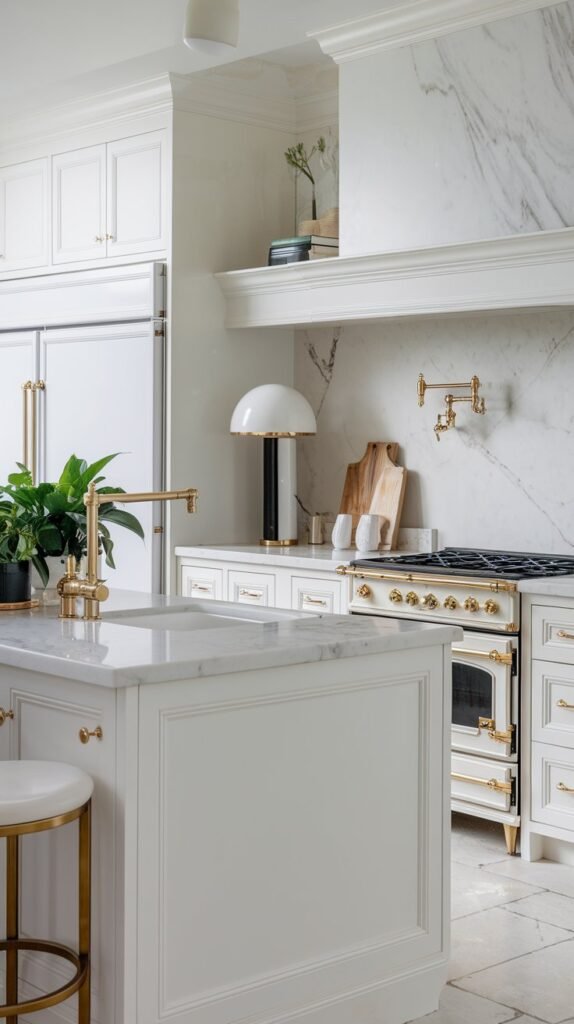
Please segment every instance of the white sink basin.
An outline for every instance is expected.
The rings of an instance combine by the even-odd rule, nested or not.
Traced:
[[[166,630],[187,631],[235,627],[258,623],[275,622],[310,617],[306,614],[271,608],[248,608],[224,602],[195,602],[192,610],[187,604],[179,608],[175,604],[163,608],[135,609],[104,613],[102,617],[105,621],[113,624],[153,630]]]

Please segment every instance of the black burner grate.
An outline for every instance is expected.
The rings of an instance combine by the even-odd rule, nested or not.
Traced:
[[[351,563],[355,566],[379,570],[386,569],[398,569],[405,572],[438,573],[445,575],[476,577],[501,578],[517,580],[574,574],[574,557],[548,554],[540,554],[459,548],[446,548],[436,552],[392,557],[383,556],[367,559],[359,559]]]

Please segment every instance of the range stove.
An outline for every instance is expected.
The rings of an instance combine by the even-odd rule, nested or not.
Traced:
[[[359,559],[337,571],[353,578],[353,595],[349,605],[351,613],[459,624],[464,628],[464,641],[453,645],[452,679],[453,683],[451,750],[452,807],[456,810],[504,824],[508,853],[515,853],[519,814],[520,766],[520,580],[574,574],[574,557],[453,547],[434,552],[394,557],[384,556]]]
[[[355,588],[350,610],[364,614],[379,614],[391,613],[395,616],[409,618],[430,618],[483,630],[518,633],[520,625],[520,600],[517,583],[524,579],[574,574],[574,558],[565,556],[460,548],[453,547],[434,552],[393,557],[383,556],[356,560],[348,567],[340,567],[340,572],[364,581]]]

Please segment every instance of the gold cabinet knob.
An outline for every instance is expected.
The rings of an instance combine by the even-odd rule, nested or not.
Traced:
[[[82,727],[79,731],[79,736],[80,740],[83,744],[87,744],[92,737],[102,741],[103,737],[103,731],[101,726],[97,726],[92,732],[86,727]]]
[[[106,240],[115,241],[115,236],[109,233],[106,233],[105,238]]]
[[[357,596],[363,598],[368,598],[372,596],[372,592],[370,587],[366,584],[363,584],[357,588],[356,593]]]
[[[485,602],[484,606],[484,610],[487,614],[492,615],[496,614],[499,611],[499,607],[498,603],[491,599],[490,599]]]
[[[464,605],[465,610],[469,611],[474,613],[479,611],[480,606],[478,600],[474,598],[470,597],[465,600]]]
[[[444,603],[445,608],[450,610],[454,610],[458,607],[458,603],[455,597],[449,595],[445,598]]]
[[[391,602],[396,604],[401,603],[403,599],[402,594],[399,590],[395,588],[395,589],[391,590],[389,594],[389,598]]]
[[[435,595],[431,594],[425,595],[422,600],[422,606],[427,609],[435,609],[439,606],[439,602]]]
[[[406,595],[405,601],[412,607],[418,605],[419,601],[418,595],[413,591],[409,591]]]
[[[7,710],[1,707],[0,708],[0,726],[4,725],[7,719],[13,720],[15,716],[14,712],[11,708]]]
[[[105,240],[103,236],[97,235],[94,238],[94,242],[98,244],[101,244]]]

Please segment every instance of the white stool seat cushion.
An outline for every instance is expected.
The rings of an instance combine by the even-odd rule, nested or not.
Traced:
[[[58,816],[79,808],[89,800],[93,792],[92,778],[78,768],[60,762],[28,761],[0,761],[0,827],[20,824]]]

